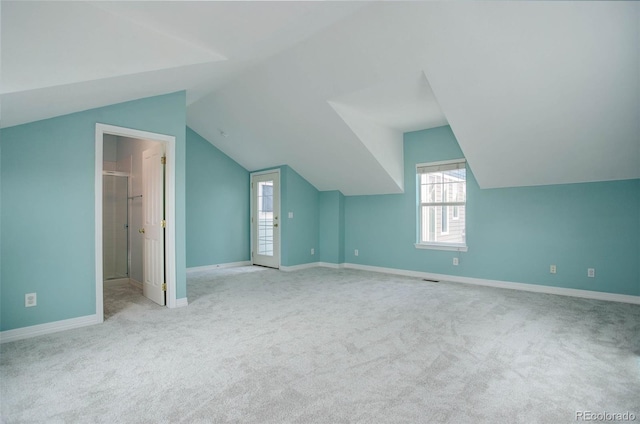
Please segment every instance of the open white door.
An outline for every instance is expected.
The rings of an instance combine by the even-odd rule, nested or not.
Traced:
[[[279,268],[280,264],[280,234],[279,221],[280,213],[280,195],[279,172],[271,172],[252,175],[251,181],[252,189],[252,211],[251,216],[252,240],[252,264],[259,265],[275,268]]]
[[[143,207],[143,227],[139,230],[143,235],[144,239],[143,266],[143,295],[160,305],[165,305],[165,293],[166,289],[164,271],[164,229],[165,225],[164,208],[164,145],[160,144],[143,152],[143,195],[142,199]]]

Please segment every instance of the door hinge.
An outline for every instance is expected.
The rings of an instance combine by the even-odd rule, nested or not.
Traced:
[[[166,292],[167,290],[167,284],[165,283],[163,283],[161,288],[163,289],[161,290]]]
[[[164,220],[161,220],[161,224],[160,222],[162,228],[166,228],[166,220],[162,219]]]
[[[162,156],[161,159],[161,163],[162,165],[166,165],[166,156]]]

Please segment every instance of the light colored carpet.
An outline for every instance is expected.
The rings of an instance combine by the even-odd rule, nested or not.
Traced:
[[[230,422],[272,423],[575,423],[577,411],[634,412],[640,422],[640,306],[446,283],[430,283],[417,279],[350,270],[313,269],[288,273],[255,267],[243,267],[189,275],[189,307],[171,310],[159,307],[142,297],[136,289],[126,284],[106,285],[106,320],[104,324],[1,345],[0,367],[3,423],[94,423]]]

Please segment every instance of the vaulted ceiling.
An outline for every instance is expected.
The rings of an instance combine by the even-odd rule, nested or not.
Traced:
[[[5,127],[148,96],[187,90],[187,124],[250,171],[288,163],[320,190],[341,190],[345,195],[396,193],[403,191],[402,133],[450,124],[481,188],[492,188],[640,178],[640,2],[162,2],[1,2],[1,125]]]

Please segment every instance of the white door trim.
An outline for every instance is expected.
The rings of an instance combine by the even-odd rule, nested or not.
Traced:
[[[166,149],[166,212],[165,210],[167,225],[165,230],[166,258],[167,305],[170,309],[177,307],[176,292],[176,215],[175,209],[176,187],[175,179],[176,175],[176,138],[173,136],[132,129],[100,123],[96,123],[95,144],[95,246],[96,310],[97,322],[102,323],[104,319],[103,290],[103,270],[102,209],[103,139],[105,134],[156,141],[165,143]]]
[[[281,217],[280,224],[276,229],[278,236],[278,240],[279,240],[277,248],[278,252],[278,268],[280,268],[282,259],[281,256],[281,248],[282,242],[281,233],[282,223],[285,219],[282,219],[281,200],[282,186],[281,169],[277,167],[276,169],[272,169],[254,172],[250,173],[249,190],[250,188],[250,253],[249,251],[251,265],[254,265],[253,249],[254,245],[255,231],[253,223],[251,221],[251,217],[253,213],[254,198],[252,186],[251,185],[253,181],[253,177],[259,175],[277,173],[279,182],[278,187],[279,192],[278,199],[278,208]]]

